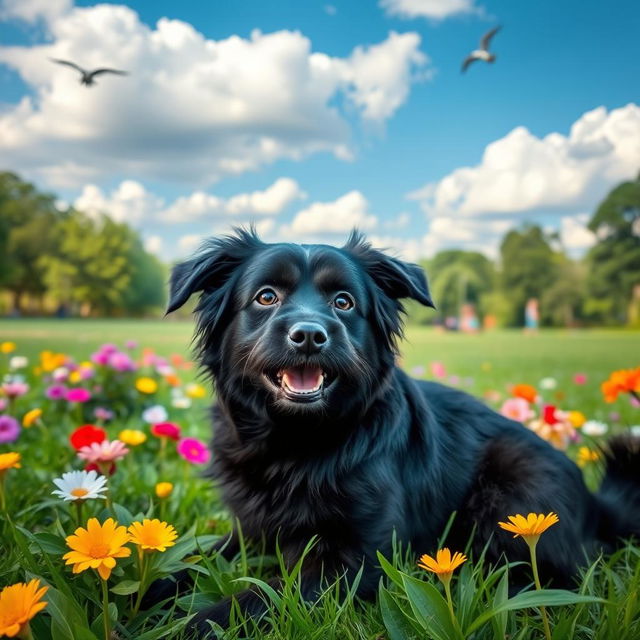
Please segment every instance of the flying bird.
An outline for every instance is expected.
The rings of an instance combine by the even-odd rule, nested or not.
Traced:
[[[122,75],[129,75],[126,71],[108,68],[100,68],[90,71],[84,69],[70,61],[59,59],[52,59],[50,61],[70,67],[81,73],[80,83],[88,87],[95,84],[95,77],[107,73]]]
[[[463,63],[461,71],[465,72],[470,65],[477,60],[481,60],[491,64],[497,59],[495,55],[489,52],[489,46],[493,37],[501,28],[501,26],[497,26],[485,33],[480,42],[480,47],[470,53]]]

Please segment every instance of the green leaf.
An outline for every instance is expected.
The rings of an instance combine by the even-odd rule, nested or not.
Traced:
[[[269,598],[279,610],[282,606],[282,599],[280,595],[267,583],[265,581],[254,578],[248,577],[242,577],[233,581],[236,582],[248,582],[257,586],[266,593]]]
[[[379,593],[379,600],[380,608],[385,626],[389,635],[390,640],[407,640],[416,636],[418,631],[411,622],[407,615],[401,608],[388,590],[385,589],[381,583]]]
[[[65,541],[56,535],[44,532],[32,534],[32,538],[36,544],[31,544],[30,549],[33,553],[37,553],[40,549],[50,555],[62,556],[70,549],[65,545]]]
[[[601,602],[606,604],[606,600],[597,597],[581,595],[567,590],[555,589],[544,589],[542,590],[532,591],[520,593],[509,599],[501,605],[493,608],[481,615],[473,621],[466,631],[467,635],[479,628],[494,616],[506,611],[535,607],[546,606],[560,606],[573,604]]]
[[[495,590],[493,601],[493,610],[499,610],[508,600],[508,571],[505,570]],[[494,637],[499,638],[505,638],[506,630],[508,619],[508,610],[502,610],[492,618],[492,622],[494,633]]]
[[[398,586],[404,590],[403,580],[402,579],[404,574],[403,574],[397,569],[378,551],[377,556],[381,567],[386,575]]]
[[[447,603],[437,588],[427,582],[403,575],[403,584],[413,612],[423,629],[438,640],[455,640],[463,638],[460,631],[454,627]]]
[[[140,581],[124,580],[111,587],[110,591],[118,595],[129,595],[135,593],[139,590]]]

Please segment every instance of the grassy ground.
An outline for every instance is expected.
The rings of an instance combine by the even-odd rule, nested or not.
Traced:
[[[392,559],[377,602],[363,605],[347,597],[346,604],[331,588],[314,606],[300,600],[294,573],[286,582],[284,596],[271,599],[271,631],[258,630],[249,622],[229,631],[227,638],[399,640],[413,638],[531,639],[544,637],[538,605],[548,604],[554,640],[569,638],[632,640],[640,639],[640,548],[629,544],[613,557],[594,560],[575,586],[584,601],[568,594],[529,594],[521,601],[509,600],[505,567],[486,567],[480,558],[471,558],[453,578],[453,600],[459,626],[452,623],[438,582],[416,568],[413,557],[399,552]],[[67,550],[64,539],[77,525],[77,511],[51,496],[52,480],[66,470],[82,468],[68,442],[69,432],[91,418],[92,403],[82,409],[44,399],[46,375],[31,372],[42,349],[70,353],[78,362],[89,357],[101,343],[134,340],[166,357],[175,352],[187,357],[192,324],[172,321],[27,321],[0,320],[0,341],[16,341],[18,354],[30,357],[27,377],[32,389],[9,409],[18,418],[37,405],[44,411],[40,428],[25,429],[15,443],[0,445],[0,454],[12,450],[22,453],[22,468],[6,471],[7,513],[0,515],[0,587],[36,576],[49,585],[49,607],[32,622],[34,637],[40,640],[93,640],[104,637],[100,582],[91,569],[74,577],[61,558]],[[495,407],[508,395],[508,385],[521,382],[539,386],[542,378],[554,378],[556,387],[539,390],[545,401],[584,412],[588,418],[606,421],[615,432],[640,423],[640,411],[623,398],[610,406],[603,401],[599,386],[612,370],[638,366],[640,334],[620,331],[546,332],[531,336],[504,331],[478,336],[442,334],[423,328],[409,328],[403,348],[403,366],[419,377],[435,377],[479,395],[489,394]],[[179,601],[178,608],[187,611],[246,587],[245,577],[260,579],[271,576],[278,558],[265,558],[250,548],[229,564],[220,557],[204,558],[199,552],[230,527],[230,516],[218,502],[214,488],[198,476],[200,471],[152,436],[123,459],[109,482],[113,505],[110,509],[97,501],[86,502],[82,519],[95,515],[102,521],[114,513],[122,525],[144,517],[160,517],[174,525],[180,535],[178,546],[151,558],[154,575],[172,574],[184,566],[184,556],[201,567],[198,591]],[[208,398],[195,398],[189,408],[171,407],[171,388],[162,375],[150,365],[137,373],[112,375],[101,371],[89,386],[100,383],[96,396],[120,413],[106,428],[111,439],[124,427],[148,430],[141,418],[142,409],[158,402],[168,407],[170,419],[180,424],[184,435],[206,437]],[[139,640],[189,637],[189,626],[179,622],[168,604],[151,614],[133,612],[139,574],[133,559],[121,559],[109,581],[110,615],[118,637]],[[149,396],[135,391],[135,378],[144,373],[159,381],[159,391]],[[174,483],[173,495],[163,500],[154,496],[154,485],[163,479]],[[182,391],[195,377],[195,370],[178,370]],[[575,373],[586,374],[586,384],[578,385],[573,380]],[[592,484],[597,476],[596,464],[586,471]],[[570,447],[568,455],[575,458],[577,446]]]

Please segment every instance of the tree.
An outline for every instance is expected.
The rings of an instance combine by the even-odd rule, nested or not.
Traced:
[[[628,321],[634,313],[632,306],[640,303],[634,294],[640,284],[640,173],[635,180],[623,183],[614,188],[599,205],[588,225],[589,229],[595,233],[598,240],[588,253],[587,259],[589,266],[588,289],[589,293],[588,310],[601,319],[612,319],[619,323]]]
[[[18,312],[22,312],[23,298],[27,293],[41,298],[46,289],[43,272],[39,261],[40,257],[47,254],[51,246],[51,230],[54,226],[58,213],[53,195],[39,193],[33,185],[23,181],[16,174],[5,172],[0,174],[0,286],[12,291],[14,309]]]
[[[521,325],[523,321],[524,308],[528,298],[540,298],[551,283],[555,281],[559,271],[558,266],[560,255],[555,253],[551,247],[550,240],[538,225],[526,225],[522,229],[509,231],[502,241],[500,249],[501,257],[501,290],[511,302],[511,312],[508,324]]]

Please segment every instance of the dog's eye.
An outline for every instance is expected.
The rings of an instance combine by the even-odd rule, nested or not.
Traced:
[[[342,293],[337,295],[334,299],[333,304],[337,309],[344,311],[351,309],[355,304],[352,298],[348,294]]]
[[[256,297],[256,301],[260,304],[264,306],[269,306],[274,304],[278,301],[278,297],[274,291],[270,289],[263,289]]]

